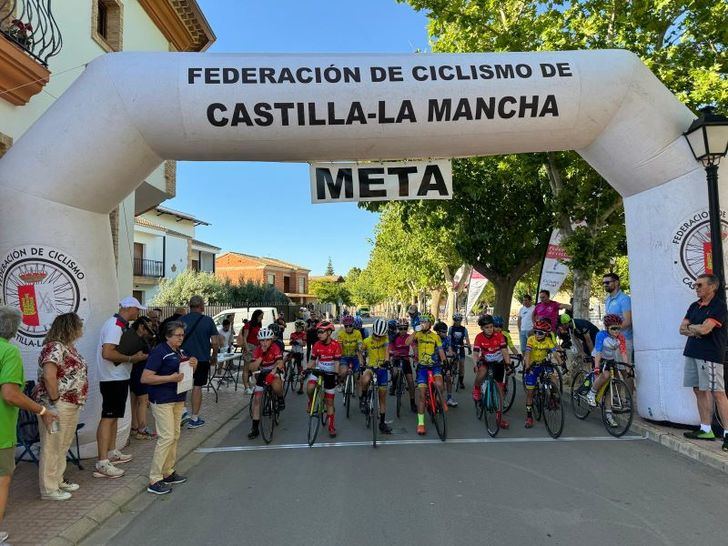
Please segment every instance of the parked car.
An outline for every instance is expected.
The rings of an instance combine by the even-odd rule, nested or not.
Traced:
[[[357,313],[360,317],[365,318],[369,318],[370,316],[370,311],[369,307],[364,306],[366,307],[362,307],[358,308]]]
[[[274,322],[279,313],[275,307],[247,307],[243,308],[235,308],[227,309],[213,316],[213,320],[217,326],[220,326],[225,318],[230,318],[236,335],[242,330],[244,323],[244,319],[250,319],[255,310],[260,309],[263,311],[262,325],[267,326]],[[288,339],[291,333],[295,328],[293,322],[288,322],[284,334],[284,339]]]

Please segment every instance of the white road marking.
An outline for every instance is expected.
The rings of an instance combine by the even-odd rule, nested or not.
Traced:
[[[594,437],[563,437],[556,440],[547,437],[527,438],[523,437],[517,438],[463,438],[449,439],[445,442],[435,439],[389,440],[378,441],[376,445],[381,446],[441,444],[445,445],[456,444],[472,444],[491,443],[495,444],[552,442],[556,443],[569,442],[618,441],[633,441],[646,440],[647,436],[627,436],[620,438],[616,438],[609,436],[598,436]],[[209,448],[199,448],[194,451],[197,453],[218,453],[252,451],[306,449],[310,449],[307,443],[297,444],[229,446]],[[354,441],[352,442],[321,442],[314,444],[311,448],[327,448],[371,446],[371,441]]]

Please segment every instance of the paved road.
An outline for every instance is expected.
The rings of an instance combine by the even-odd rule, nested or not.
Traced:
[[[461,393],[461,407],[449,412],[449,441],[441,444],[431,429],[424,443],[414,433],[416,418],[409,411],[393,423],[392,443],[374,449],[369,445],[349,445],[369,440],[361,415],[339,421],[340,435],[329,447],[305,448],[306,426],[302,397],[290,399],[272,448],[265,448],[261,439],[250,443],[245,437],[250,422],[235,420],[226,436],[189,473],[189,483],[178,486],[170,496],[153,498],[148,505],[116,517],[86,543],[166,545],[231,544],[315,544],[356,546],[378,544],[580,544],[725,544],[728,478],[646,440],[633,436],[613,441],[594,415],[582,423],[567,414],[564,437],[557,442],[548,438],[542,423],[529,430],[523,429],[523,398],[520,392],[510,416],[513,426],[494,441],[488,439],[483,425],[477,420],[465,394]]]

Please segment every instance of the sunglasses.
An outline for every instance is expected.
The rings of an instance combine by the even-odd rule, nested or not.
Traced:
[[[323,334],[327,332],[329,330],[317,330],[317,334]]]
[[[408,330],[408,327],[398,327],[397,330],[400,331],[404,331]]]
[[[547,332],[539,330],[535,330],[534,333],[535,335],[540,336],[545,336]]]
[[[613,326],[608,328],[609,331],[620,331],[622,328],[619,326]]]

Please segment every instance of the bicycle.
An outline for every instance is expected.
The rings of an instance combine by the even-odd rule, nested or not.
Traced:
[[[349,367],[342,391],[343,396],[343,400],[346,410],[346,417],[349,418],[350,416],[351,399],[354,397],[355,391],[355,386],[358,381],[359,373],[353,371],[351,367]]]
[[[534,413],[538,421],[543,417],[546,428],[550,436],[555,439],[559,437],[563,431],[564,423],[564,418],[563,405],[561,399],[561,391],[557,386],[562,382],[561,373],[559,366],[553,363],[549,359],[540,364],[541,370],[537,382],[534,404]],[[558,378],[558,384],[554,384],[552,378],[552,374],[556,374]]]
[[[371,370],[372,377],[369,386],[369,394],[365,402],[365,417],[366,427],[372,431],[372,444],[375,449],[377,446],[377,439],[379,416],[379,387],[376,370],[378,369],[367,365],[365,368]],[[381,369],[386,369],[388,368],[385,364]]]
[[[447,436],[447,423],[445,406],[440,392],[435,383],[434,376],[431,367],[418,364],[427,368],[427,382],[425,390],[425,406],[430,417],[436,428],[439,438],[444,442]]]
[[[634,373],[634,366],[626,363],[618,363],[613,360],[606,360],[604,364],[604,369],[601,373],[610,372],[610,378],[602,387],[596,395],[597,404],[601,409],[602,421],[608,433],[613,436],[620,437],[627,433],[633,421],[633,409],[632,394],[622,373],[622,368],[628,371],[627,377],[632,377]],[[587,399],[587,395],[590,389],[592,378],[587,385],[587,377],[592,373],[580,370],[575,374],[571,387],[571,405],[573,413],[579,419],[584,421],[591,411]],[[610,413],[617,427],[610,423],[608,418]]]
[[[308,444],[311,448],[316,440],[320,426],[328,424],[328,415],[323,395],[324,391],[323,384],[325,372],[317,369],[309,369],[308,371],[317,378],[311,398],[311,402],[309,410],[308,439]]]
[[[493,366],[488,365],[486,375],[481,384],[481,395],[480,400],[474,401],[476,409],[476,414],[479,420],[482,418],[485,424],[487,432],[491,437],[495,437],[500,429],[500,420],[497,415],[502,415],[503,407],[503,399],[494,378]]]
[[[260,420],[259,425],[261,434],[266,444],[268,444],[272,441],[274,428],[280,424],[280,411],[278,397],[272,390],[272,384],[266,383],[264,389],[260,406]]]
[[[286,364],[284,376],[284,397],[287,396],[288,392],[292,390],[297,390],[302,386],[303,374],[298,372],[300,361],[297,357],[298,353],[289,353],[289,357],[286,361]]]
[[[516,380],[515,376],[522,363],[523,357],[522,355],[510,355],[510,365],[506,367],[506,374],[504,382],[503,405],[503,413],[509,412],[515,400],[516,384]]]

